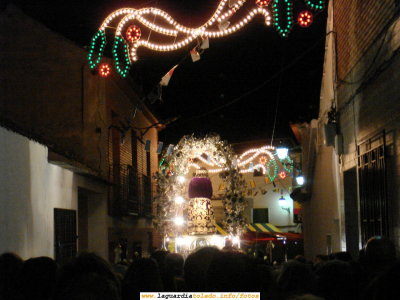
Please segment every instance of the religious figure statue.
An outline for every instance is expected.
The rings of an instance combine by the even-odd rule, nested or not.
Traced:
[[[211,198],[213,193],[211,180],[208,177],[208,172],[206,168],[201,168],[196,171],[195,177],[189,182],[188,192],[190,200],[188,211],[188,231],[189,235],[202,235],[213,234],[216,232],[215,219],[213,209],[210,198]]]

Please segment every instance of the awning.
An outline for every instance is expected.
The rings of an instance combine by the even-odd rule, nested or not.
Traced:
[[[281,230],[280,230],[270,223],[250,223],[247,229],[247,231],[258,232],[281,232]],[[229,235],[223,227],[222,223],[217,223],[216,225],[217,233],[224,235]]]
[[[270,223],[250,223],[248,227],[248,231],[261,232],[281,232],[281,230],[277,228],[273,225]]]

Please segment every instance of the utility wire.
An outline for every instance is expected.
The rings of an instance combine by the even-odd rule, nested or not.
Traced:
[[[290,68],[291,67],[296,63],[305,55],[318,45],[319,42],[325,39],[326,36],[334,32],[332,31],[331,31],[326,34],[313,45],[301,54],[294,60],[281,70],[279,71],[264,82],[255,88],[247,92],[235,99],[225,104],[215,108],[207,112],[197,116],[180,121],[182,122],[186,122],[195,120],[206,116],[220,110],[237,102],[249,95],[258,90],[274,79],[283,72]],[[174,123],[176,124],[169,126],[171,127],[177,125],[177,123]]]

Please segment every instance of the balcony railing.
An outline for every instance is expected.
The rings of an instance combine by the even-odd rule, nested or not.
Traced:
[[[115,184],[110,190],[110,206],[112,215],[128,215],[140,217],[152,217],[152,185],[150,177],[140,173],[130,165],[114,165],[112,177]]]

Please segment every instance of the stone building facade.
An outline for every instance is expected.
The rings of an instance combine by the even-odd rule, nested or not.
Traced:
[[[113,74],[105,78],[89,68],[86,50],[27,16],[13,4],[0,13],[0,130],[1,142],[0,155],[2,167],[0,173],[0,229],[0,252],[13,251],[25,258],[36,256],[49,256],[61,260],[77,251],[87,249],[98,252],[110,261],[114,260],[114,248],[121,243],[128,249],[128,259],[135,250],[146,256],[159,243],[157,234],[152,226],[154,184],[151,177],[158,165],[157,145],[158,141],[158,131],[162,128],[159,121],[142,102],[143,96],[133,81]],[[149,151],[145,151],[145,143],[148,139],[151,143]]]
[[[398,86],[400,62],[398,51],[400,45],[399,32],[399,2],[391,0],[379,1],[353,1],[337,0],[329,1],[324,76],[322,82],[319,119],[302,128],[303,137],[307,137],[303,145],[303,160],[308,182],[303,194],[304,222],[305,253],[311,260],[316,254],[339,251],[349,251],[356,260],[359,251],[370,237],[377,235],[389,236],[395,242],[398,252],[400,249],[399,218],[400,214],[398,181],[400,176],[399,143],[400,113],[400,96]]]

